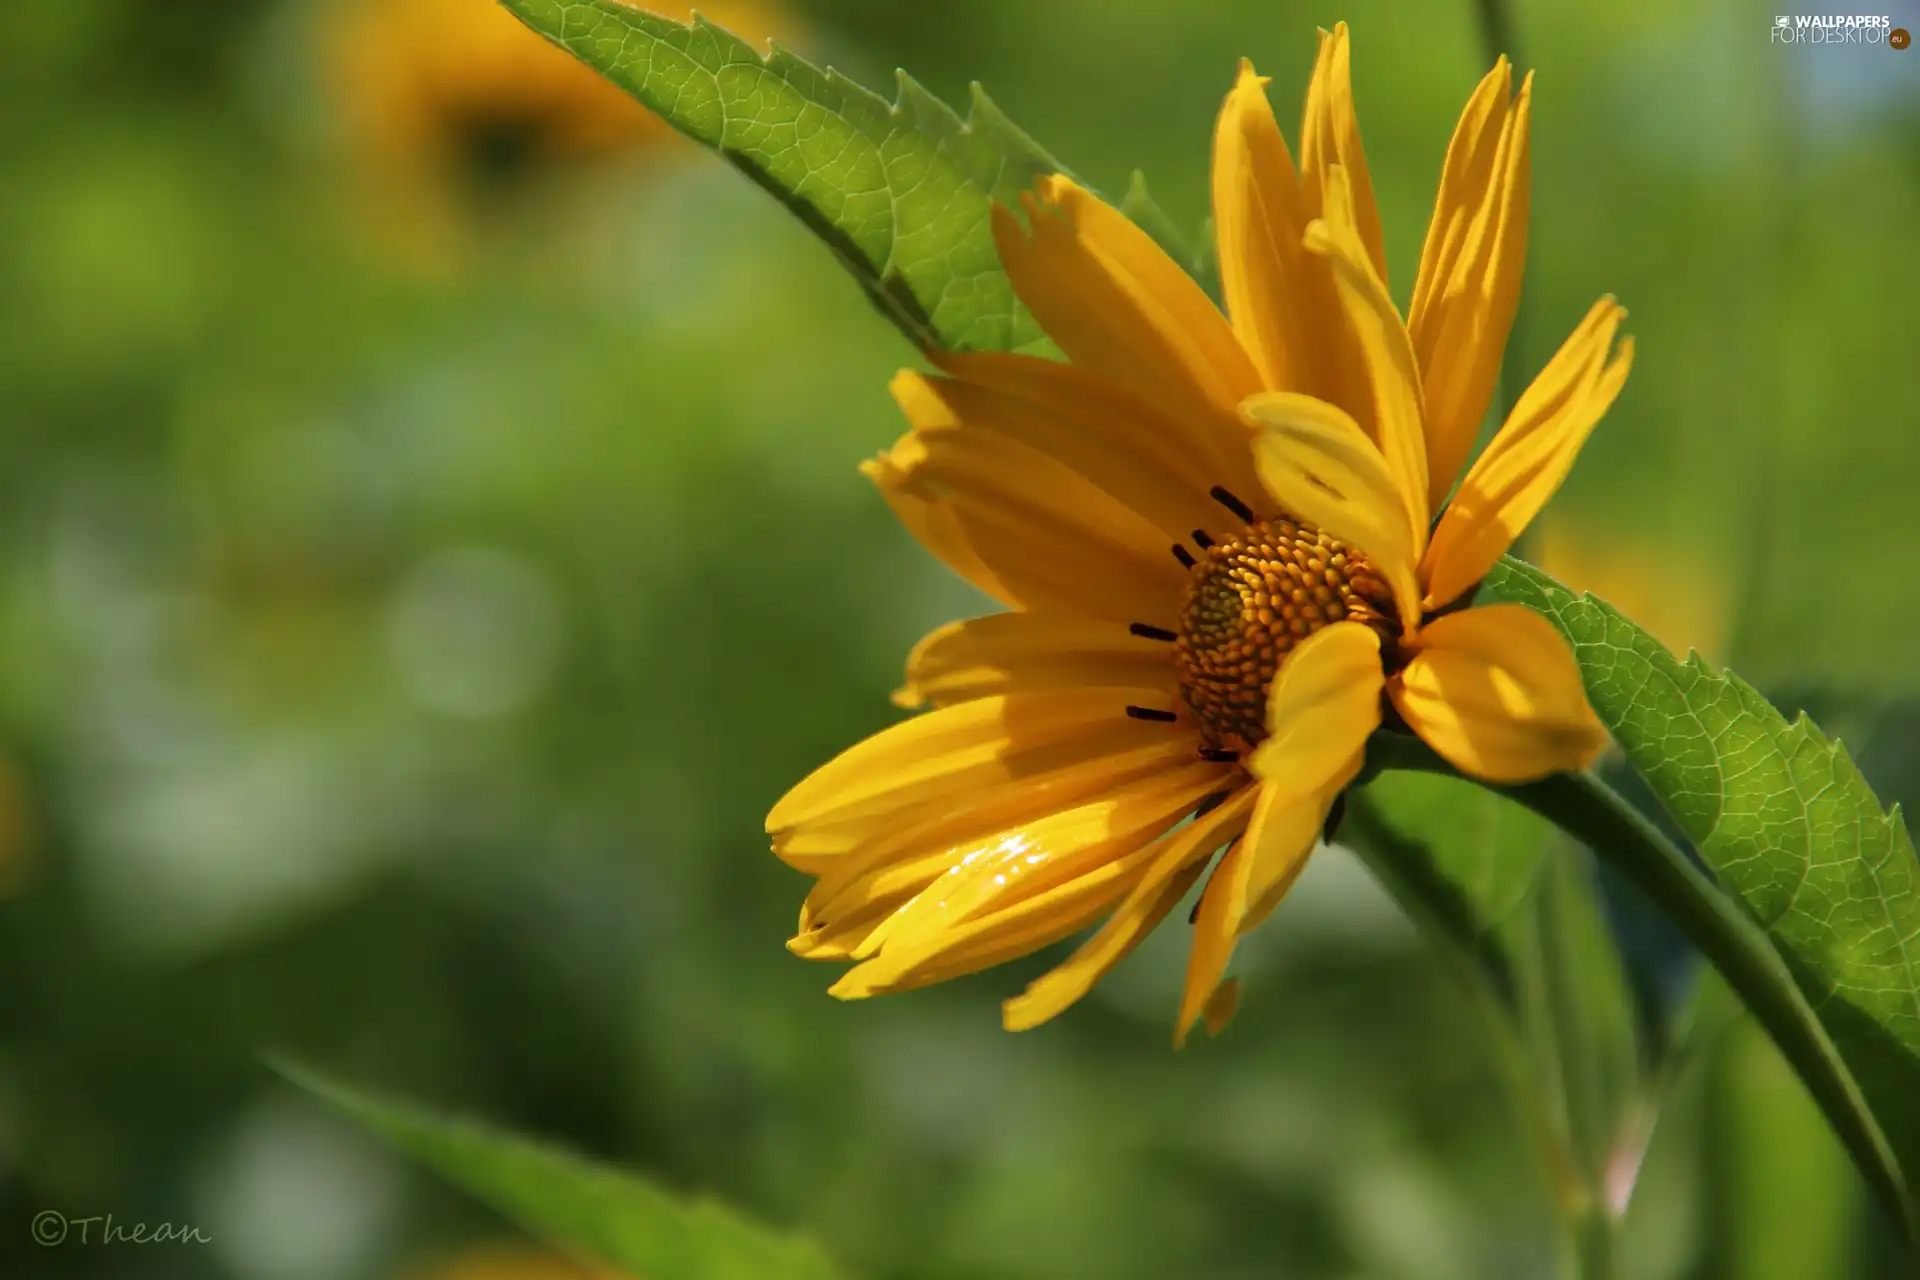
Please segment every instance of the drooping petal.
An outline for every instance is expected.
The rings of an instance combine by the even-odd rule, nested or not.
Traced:
[[[1211,485],[1229,483],[1223,474],[1234,461],[1241,477],[1250,473],[1246,430],[1240,422],[1175,422],[1085,370],[1057,361],[1006,353],[971,353],[936,357],[950,379],[903,372],[899,378],[915,406],[914,425],[923,429],[962,427],[1004,434],[1054,459],[1155,525],[1168,543],[1189,538],[1193,529],[1222,519],[1224,510],[1207,496]]]
[[[1163,625],[1173,614],[1187,575],[1171,554],[1171,543],[1151,522],[1074,471],[1009,435],[955,425],[926,379],[910,372],[894,379],[893,390],[912,420],[928,422],[895,446],[896,466],[926,491],[944,499],[964,543],[1023,607],[1060,609],[1125,622],[1138,620]]]
[[[861,464],[861,471],[876,485],[891,510],[912,536],[958,575],[990,597],[1012,608],[1020,603],[1009,588],[997,578],[968,543],[953,510],[951,500],[922,478],[915,478],[916,465],[924,456],[924,449],[909,435],[891,450]]]
[[[1609,736],[1587,703],[1579,668],[1563,636],[1545,619],[1520,605],[1501,604],[1466,610],[1437,619],[1421,631],[1415,656],[1389,684],[1390,696],[1406,723],[1444,758],[1470,776],[1497,783],[1519,783],[1590,765],[1606,747]]]
[[[1184,1047],[1188,1034],[1220,986],[1238,939],[1233,903],[1245,903],[1252,856],[1244,837],[1232,843],[1213,868],[1193,919],[1193,933],[1180,1007],[1176,1019],[1173,1041],[1176,1048]]]
[[[1269,734],[1247,763],[1261,787],[1245,835],[1215,871],[1201,902],[1175,1041],[1181,1043],[1221,982],[1236,939],[1264,919],[1296,880],[1317,842],[1333,798],[1350,783],[1360,768],[1367,738],[1380,723],[1380,696],[1384,681],[1379,636],[1359,623],[1336,623],[1317,632],[1295,648],[1281,668],[1269,696]]]
[[[1203,1024],[1210,1036],[1219,1036],[1231,1022],[1240,1004],[1242,985],[1239,979],[1233,977],[1221,983],[1208,1000],[1202,1014]]]
[[[1062,176],[1043,178],[1038,189],[1045,204],[1028,199],[1029,226],[1024,230],[1011,210],[995,206],[993,227],[1001,261],[1018,296],[1069,358],[1178,419],[1213,413],[1230,417],[1239,400],[1259,388],[1258,374],[1225,319],[1190,276],[1124,215]]]
[[[1201,763],[1145,777],[1109,797],[1053,814],[1013,831],[995,833],[962,851],[947,871],[875,930],[879,952],[836,984],[832,993],[852,999],[886,990],[961,946],[971,946],[1011,934],[1024,938],[1078,927],[1130,890],[1150,864],[1149,846],[1219,786],[1221,769]]]
[[[1559,488],[1586,439],[1621,390],[1631,365],[1632,339],[1622,340],[1616,354],[1612,343],[1625,312],[1610,298],[1601,299],[1521,398],[1505,424],[1469,472],[1436,529],[1424,563],[1427,609],[1443,608],[1477,583]]]
[[[1495,386],[1520,294],[1526,252],[1530,195],[1529,123],[1532,77],[1529,73],[1510,105],[1512,70],[1503,56],[1477,88],[1461,117],[1449,147],[1438,194],[1422,254],[1408,327],[1423,379],[1430,505],[1437,509],[1453,485],[1477,435]]]
[[[1254,445],[1255,461],[1267,491],[1283,507],[1363,554],[1392,588],[1404,626],[1417,618],[1419,593],[1415,570],[1419,557],[1419,534],[1410,524],[1399,490],[1376,446],[1342,410],[1320,401],[1293,393],[1273,393],[1249,399],[1241,411],[1262,430]]]
[[[1003,1004],[1003,1023],[1008,1031],[1026,1030],[1049,1020],[1079,1000],[1162,920],[1188,889],[1214,851],[1244,830],[1256,791],[1245,786],[1190,825],[1164,837],[1155,848],[1150,867],[1102,927],[1066,961]]]
[[[1324,821],[1326,800],[1317,796],[1299,796],[1290,790],[1262,783],[1247,831],[1217,864],[1202,895],[1194,921],[1193,939],[1174,1036],[1175,1047],[1182,1047],[1192,1027],[1215,1002],[1239,937],[1266,913],[1253,910],[1264,899],[1267,909],[1281,897],[1302,868]],[[1255,880],[1262,866],[1278,877],[1262,885]]]
[[[1381,225],[1367,166],[1351,89],[1349,34],[1345,22],[1338,22],[1331,32],[1321,30],[1319,51],[1308,92],[1302,127],[1301,181],[1307,209],[1319,217],[1325,212],[1331,169],[1336,166],[1345,169],[1352,196],[1352,220],[1374,274],[1383,281],[1388,276]]]
[[[1308,226],[1304,245],[1330,263],[1346,327],[1356,345],[1364,394],[1354,390],[1352,403],[1343,404],[1374,440],[1395,481],[1412,527],[1425,532],[1429,519],[1427,462],[1419,372],[1406,330],[1381,278],[1366,258],[1353,222],[1354,208],[1345,170],[1336,165],[1329,173],[1324,216]]]
[[[1344,621],[1324,628],[1297,646],[1282,666],[1269,694],[1268,735],[1248,760],[1248,768],[1272,794],[1316,797],[1309,831],[1266,831],[1275,814],[1257,815],[1247,838],[1256,850],[1249,880],[1250,901],[1245,929],[1262,920],[1290,884],[1321,826],[1331,801],[1358,773],[1367,739],[1381,722],[1381,693],[1384,683],[1380,637],[1371,627]],[[1289,816],[1300,811],[1289,805]]]
[[[1176,738],[1193,740],[1190,726],[1131,719],[1124,710],[1128,702],[1147,704],[1165,695],[1145,690],[1132,698],[1113,689],[1081,689],[977,699],[908,718],[845,750],[792,788],[767,815],[766,830],[775,835],[804,824],[833,823],[898,814],[924,804],[973,794],[983,788],[1015,783],[1079,762],[1096,761],[1154,747]]]
[[[902,707],[945,706],[979,697],[1053,689],[1105,687],[1177,691],[1178,676],[1170,643],[1133,634],[1119,624],[1067,615],[1010,612],[946,624],[922,639],[908,656],[906,685],[894,695],[894,702]]]

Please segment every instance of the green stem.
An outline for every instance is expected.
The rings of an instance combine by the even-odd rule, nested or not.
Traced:
[[[1574,1156],[1564,1123],[1543,1095],[1530,1056],[1517,1031],[1509,1001],[1517,997],[1505,960],[1497,950],[1487,950],[1434,907],[1444,897],[1433,880],[1421,874],[1425,859],[1415,855],[1415,846],[1382,818],[1364,793],[1349,793],[1346,823],[1363,837],[1352,846],[1393,897],[1435,943],[1440,958],[1452,968],[1488,1036],[1494,1062],[1516,1116],[1546,1180],[1555,1211],[1567,1224],[1576,1221],[1596,1195]]]
[[[1564,773],[1519,786],[1489,786],[1555,824],[1609,862],[1666,913],[1712,963],[1770,1035],[1820,1106],[1893,1218],[1914,1238],[1897,1163],[1825,1030],[1773,946],[1700,869],[1653,824],[1596,776]],[[1370,754],[1383,767],[1461,776],[1416,738],[1380,733]]]

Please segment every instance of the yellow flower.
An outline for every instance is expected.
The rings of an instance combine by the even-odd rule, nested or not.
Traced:
[[[553,167],[678,140],[663,120],[588,67],[525,27],[496,0],[330,0],[324,44],[326,80],[349,144],[377,197],[402,210],[433,237],[446,237],[458,223],[452,208]],[[777,6],[764,0],[714,0],[699,6],[702,16],[760,40],[781,26]],[[669,0],[648,0],[648,10],[687,19],[694,6]]]
[[[1268,913],[1300,873],[1335,800],[1360,769],[1367,739],[1389,715],[1470,776],[1509,783],[1588,765],[1606,745],[1567,645],[1545,620],[1517,606],[1464,607],[1479,580],[1555,490],[1627,375],[1630,346],[1613,347],[1622,312],[1609,298],[1594,306],[1453,493],[1492,392],[1519,291],[1528,196],[1529,82],[1515,96],[1505,59],[1478,85],[1451,142],[1407,322],[1389,299],[1380,229],[1351,100],[1345,25],[1322,35],[1295,166],[1258,78],[1245,63],[1217,123],[1212,196],[1227,316],[1128,219],[1063,177],[1044,179],[1027,223],[996,209],[998,250],[1016,291],[1071,363],[999,353],[941,357],[942,377],[903,371],[892,387],[913,429],[867,469],[901,520],[946,563],[1013,611],[942,627],[914,649],[900,702],[934,708],[852,747],[790,790],[767,818],[776,854],[817,879],[790,947],[804,957],[860,961],[832,990],[847,999],[923,985],[1006,961],[1106,920],[1072,956],[1003,1008],[1009,1029],[1029,1028],[1068,1007],[1152,929],[1226,847],[1201,896],[1176,1036],[1230,1014],[1234,989],[1221,984],[1236,939]]]
[[[1543,522],[1534,532],[1529,558],[1572,589],[1591,593],[1617,607],[1679,657],[1694,649],[1713,662],[1724,659],[1732,612],[1725,570],[1715,568],[1709,558],[1682,544],[1663,544],[1657,547],[1581,528],[1562,519]]]

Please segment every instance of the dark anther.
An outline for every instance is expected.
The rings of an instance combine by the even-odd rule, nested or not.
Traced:
[[[1214,544],[1212,539],[1202,529],[1195,529],[1191,535],[1196,544],[1203,549],[1211,548]]]
[[[1190,816],[1194,818],[1203,817],[1224,802],[1229,795],[1228,791],[1220,791],[1208,795],[1202,798]]]
[[[1142,638],[1165,642],[1174,642],[1177,638],[1176,633],[1147,624],[1135,622],[1129,625],[1129,630],[1132,635]]]
[[[1323,840],[1329,843],[1333,841],[1346,813],[1347,805],[1347,796],[1343,790],[1334,800],[1329,810],[1323,832]]]
[[[1129,704],[1126,708],[1126,715],[1137,720],[1171,723],[1177,721],[1178,717],[1175,712],[1143,707]]]
[[[1236,763],[1239,759],[1239,753],[1233,750],[1217,748],[1202,748],[1199,753],[1201,759],[1211,762],[1228,763]]]
[[[1211,496],[1244,522],[1251,524],[1255,519],[1253,512],[1247,505],[1222,486],[1215,486],[1209,491]]]
[[[1194,567],[1195,563],[1194,557],[1180,544],[1173,544],[1172,552],[1176,559],[1185,567],[1190,569]]]

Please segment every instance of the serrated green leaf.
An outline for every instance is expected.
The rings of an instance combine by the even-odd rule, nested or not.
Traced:
[[[895,104],[831,70],[822,71],[777,45],[764,54],[704,18],[682,23],[615,0],[500,0],[521,20],[639,99],[677,129],[721,154],[779,199],[830,246],[886,315],[922,349],[1050,351],[1035,320],[1018,303],[997,258],[988,213],[994,201],[1018,207],[1018,196],[1043,175],[1064,171],[1062,166],[1000,112],[976,84],[967,120],[901,72]]]
[[[756,1224],[716,1201],[677,1197],[636,1176],[587,1162],[567,1153],[465,1121],[444,1118],[340,1084],[308,1069],[282,1064],[277,1069],[291,1081],[321,1097],[531,1232],[567,1252],[626,1270],[640,1280],[834,1280],[840,1274],[811,1242]]]
[[[1145,232],[1176,262],[1191,274],[1198,275],[1199,260],[1186,239],[1150,193],[1145,175],[1141,170],[1133,170],[1127,193],[1119,206],[1120,211]],[[1217,299],[1217,290],[1212,294]]]
[[[1489,573],[1481,597],[1524,603],[1555,623],[1573,645],[1593,705],[1631,760],[1723,885],[1740,901],[1777,949],[1850,1072],[1910,1181],[1920,1173],[1920,876],[1914,848],[1898,809],[1886,813],[1841,745],[1828,739],[1804,716],[1791,724],[1739,677],[1714,670],[1696,656],[1682,661],[1604,602],[1575,594],[1533,567],[1508,558]]]

